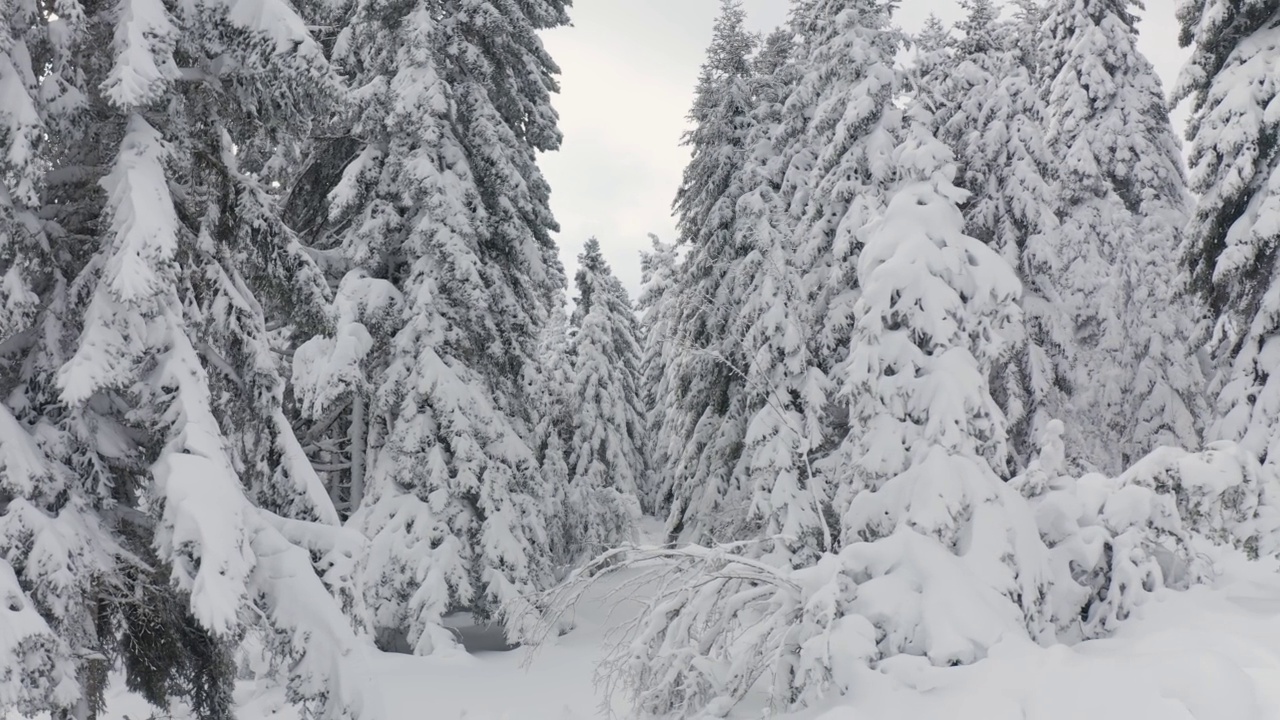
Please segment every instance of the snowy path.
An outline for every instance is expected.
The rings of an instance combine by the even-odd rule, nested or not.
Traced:
[[[590,608],[578,613],[578,628],[552,645],[536,651],[527,667],[523,664],[531,651],[524,648],[508,652],[492,652],[441,658],[418,658],[383,654],[375,659],[374,677],[384,699],[388,720],[577,720],[604,716],[593,679],[601,648],[601,630],[606,613]],[[614,711],[624,712],[621,703]]]
[[[936,669],[916,658],[898,657],[879,672],[864,671],[849,697],[791,716],[786,720],[1275,720],[1280,717],[1280,576],[1276,567],[1235,563],[1216,586],[1162,594],[1146,606],[1113,638],[1070,647],[1040,648],[1025,640],[999,644],[988,659],[968,667]],[[382,703],[371,720],[582,720],[605,717],[593,678],[606,631],[636,605],[625,600],[611,618],[608,605],[598,597],[577,609],[576,630],[538,651],[526,668],[528,649],[430,658],[375,653],[369,679]],[[283,706],[278,692],[251,699],[252,688],[244,686],[239,720],[296,720],[298,714]],[[111,720],[145,720],[152,711],[117,685],[104,718]],[[762,707],[741,707],[730,717],[736,720],[764,717]],[[625,703],[618,698],[613,711],[625,716]]]
[[[898,658],[882,672],[865,672],[853,694],[831,707],[813,709],[793,716],[793,720],[1197,720],[1273,720],[1280,717],[1280,576],[1259,567],[1230,569],[1234,579],[1214,587],[1167,594],[1148,606],[1114,638],[1071,647],[1043,649],[1023,640],[1002,644],[988,659],[967,668],[935,669],[914,658]],[[386,703],[387,720],[570,720],[604,717],[593,681],[608,609],[599,606],[580,609],[577,629],[556,644],[539,651],[528,668],[520,666],[528,650],[441,659],[379,656],[374,672]],[[763,708],[741,708],[731,718],[761,718]]]
[[[623,573],[596,588],[596,592],[568,616],[574,627],[573,631],[540,648],[434,658],[420,658],[401,655],[380,655],[375,658],[374,681],[385,701],[386,720],[571,720],[604,717],[608,715],[595,682],[596,666],[604,651],[604,638],[610,628],[634,616],[640,604],[623,599],[603,600],[610,590],[630,577]],[[661,534],[661,525],[647,518],[642,528],[642,540],[653,543]],[[627,709],[624,699],[618,698],[611,711],[625,717]]]

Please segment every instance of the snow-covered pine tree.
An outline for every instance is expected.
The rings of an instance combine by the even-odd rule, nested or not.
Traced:
[[[569,395],[571,412],[568,471],[569,475],[564,514],[571,560],[593,557],[624,542],[633,541],[640,512],[637,488],[644,484],[648,471],[648,439],[640,387],[640,328],[626,292],[602,257],[599,241],[593,238],[585,243],[575,278],[577,294],[572,323],[574,330],[568,351],[572,366]]]
[[[1174,97],[1192,100],[1192,117],[1189,125],[1191,189],[1200,196],[1185,239],[1184,259],[1190,271],[1193,291],[1207,302],[1214,324],[1207,340],[1217,370],[1210,391],[1217,404],[1207,433],[1208,439],[1236,440],[1273,466],[1279,461],[1280,415],[1276,408],[1280,390],[1276,338],[1280,325],[1280,291],[1276,249],[1280,231],[1274,223],[1280,208],[1280,151],[1276,141],[1280,131],[1280,120],[1271,109],[1280,93],[1276,68],[1280,60],[1280,7],[1261,0],[1191,0],[1180,8],[1183,45],[1193,46],[1193,53],[1180,78]]]
[[[20,469],[7,458],[2,525],[5,559],[66,652],[42,702],[50,709],[84,718],[100,711],[108,658],[120,658],[129,685],[159,707],[179,699],[203,717],[229,717],[235,670],[229,650],[247,633],[263,634],[276,662],[271,675],[323,717],[360,713],[364,698],[345,676],[360,669],[362,644],[332,591],[353,578],[335,568],[359,551],[341,545],[333,512],[282,413],[283,385],[271,325],[308,330],[309,309],[323,303],[325,291],[313,266],[274,216],[274,200],[260,179],[277,148],[306,133],[311,112],[321,110],[337,82],[303,20],[289,5],[271,0],[245,5],[195,1],[170,10],[158,3],[126,0],[110,8],[61,2],[54,12],[24,3],[6,6],[5,88],[35,87],[27,70],[8,76],[7,67],[43,67],[35,117],[43,124],[37,158],[20,151],[8,157],[38,163],[39,175],[3,172],[5,196],[38,208],[21,226],[52,250],[34,290],[42,300],[25,333],[5,336],[6,441],[32,437]]]
[[[931,107],[936,135],[951,147],[958,165],[957,184],[971,194],[964,208],[966,232],[996,250],[1018,271],[1023,283],[1024,332],[1004,362],[995,366],[992,389],[1008,420],[1013,462],[1022,467],[1033,457],[1044,424],[1064,414],[1074,328],[1063,312],[1054,280],[1058,272],[1055,241],[1057,200],[1051,162],[1043,131],[1044,105],[1040,98],[1031,62],[1017,41],[1017,24],[998,23],[998,9],[991,0],[966,0],[967,16],[957,25],[962,37],[951,42],[952,62],[924,62],[913,76],[913,95]]]
[[[892,104],[899,87],[892,60],[905,39],[891,24],[892,3],[876,0],[814,0],[796,7],[792,22],[803,41],[801,77],[785,104],[779,150],[787,164],[781,193],[796,226],[794,245],[804,276],[803,292],[807,298],[812,351],[821,370],[830,371],[843,354],[853,325],[852,308],[857,296],[856,255],[864,238],[860,233],[885,209],[886,193],[902,171],[890,162],[901,117]]]
[[[962,232],[963,218],[956,205],[966,194],[951,184],[945,166],[930,181],[908,185],[896,194],[858,259],[859,282],[858,319],[847,360],[841,367],[851,429],[836,457],[842,462],[837,506],[842,516],[841,543],[846,572],[860,578],[849,608],[877,625],[876,655],[921,653],[937,664],[973,662],[1005,634],[1026,632],[1038,639],[1052,634],[1047,609],[1040,604],[1050,580],[1047,555],[1026,502],[996,474],[1006,466],[1007,438],[1005,421],[987,382],[1009,336],[1018,334],[1020,285],[1012,268],[990,247]],[[927,133],[914,123],[915,137],[903,143],[895,160],[923,151],[926,163],[938,156]],[[968,613],[983,607],[981,620]]]
[[[100,653],[104,646],[95,609],[102,598],[133,589],[128,577],[142,570],[141,563],[123,548],[89,502],[68,468],[51,460],[40,443],[55,434],[47,422],[29,428],[0,403],[0,492],[3,498],[0,517],[0,578],[7,614],[4,646],[0,652],[9,669],[0,681],[0,706],[27,714],[49,712],[57,716],[71,716],[100,710],[109,667]]]
[[[1041,31],[1051,6],[1043,0],[1010,0],[1007,4],[1013,11],[1011,16],[1005,20],[1007,33],[1006,38],[1011,48],[1015,48],[1028,60],[1030,67],[1040,68]]]
[[[842,435],[843,419],[828,412],[832,370],[848,340],[857,282],[851,269],[864,237],[859,234],[883,207],[886,191],[902,171],[887,160],[896,142],[902,114],[891,106],[897,83],[891,60],[902,38],[889,24],[890,5],[874,0],[820,0],[795,7],[790,32],[801,41],[794,58],[757,80],[758,109],[739,209],[738,236],[746,252],[741,275],[751,279],[736,325],[746,356],[741,404],[750,420],[737,473],[746,492],[748,515],[739,535],[776,538],[771,547],[790,562],[804,564],[833,547],[840,530],[832,524],[829,478],[811,465]]]
[[[917,52],[923,55],[929,55],[941,52],[945,53],[953,47],[955,39],[951,34],[950,30],[936,14],[931,13],[926,19],[921,28],[911,40]]]
[[[403,640],[419,654],[456,647],[455,638],[439,624],[449,611],[470,609],[481,619],[502,618],[514,637],[529,616],[527,597],[553,582],[546,521],[550,500],[534,447],[540,405],[538,343],[549,313],[560,306],[565,280],[550,234],[555,228],[536,154],[557,147],[560,137],[550,99],[557,70],[536,33],[567,22],[564,0],[493,4],[446,0],[406,3],[370,0],[359,3],[335,42],[335,56],[353,79],[337,141],[314,147],[311,176],[325,199],[323,213],[299,196],[296,216],[312,229],[308,242],[325,259],[333,281],[356,274],[363,285],[388,287],[377,296],[403,298],[386,322],[364,325],[377,352],[358,361],[364,396],[351,391],[324,414],[310,413],[314,428],[335,421],[314,435],[347,456],[340,471],[353,472],[355,440],[364,450],[365,480],[335,478],[335,483],[365,489],[351,522],[372,539],[364,583],[376,626],[388,644]],[[319,353],[306,354],[315,367],[352,365],[350,359],[317,360]]]
[[[1055,236],[1059,272],[1054,277],[1062,305],[1076,327],[1069,409],[1065,414],[1068,453],[1078,465],[1116,471],[1160,443],[1192,447],[1198,443],[1202,379],[1187,342],[1199,318],[1198,305],[1179,292],[1179,272],[1173,257],[1180,244],[1188,200],[1177,141],[1171,129],[1167,107],[1152,65],[1138,52],[1132,0],[1058,0],[1051,4],[1042,40],[1040,61],[1046,100],[1046,138],[1059,172],[1060,227]]]
[[[954,109],[955,101],[952,97],[955,85],[948,71],[956,65],[956,40],[951,31],[935,14],[930,14],[918,32],[906,39],[913,52],[912,61],[906,72],[905,84],[912,101],[929,108],[934,117],[935,133],[945,123],[949,116],[948,112]]]
[[[763,356],[743,338],[720,331],[718,353],[708,353],[729,371],[716,404],[695,396],[692,417],[704,412],[692,433],[715,432],[715,440],[688,443],[693,460],[676,467],[678,487],[669,525],[691,540],[755,536],[773,521],[788,514],[782,494],[810,504],[804,515],[810,541],[823,536],[818,509],[826,502],[811,481],[784,482],[777,498],[765,499],[773,492],[772,467],[788,479],[822,443],[814,429],[824,415],[818,399],[825,391],[825,376],[847,339],[856,284],[849,266],[859,244],[855,233],[883,207],[883,187],[898,175],[885,160],[896,142],[891,128],[899,117],[891,103],[897,84],[891,61],[902,37],[889,26],[890,5],[873,0],[820,0],[796,5],[788,31],[772,36],[767,71],[746,85],[752,108],[740,142],[759,157],[751,158],[739,149],[732,198],[750,215],[734,222],[733,249],[711,257],[724,266],[732,265],[711,300],[702,301],[707,308],[737,307],[734,322],[721,325],[770,344],[778,339],[756,323],[793,326],[794,337],[804,338],[805,348],[790,347],[788,359],[766,357],[780,348],[766,348],[764,367],[753,367]],[[760,383],[778,381],[777,371],[784,366],[791,376],[786,394],[803,394],[787,401],[776,419],[760,418],[752,444],[783,442],[789,449],[767,461],[743,457],[751,420],[766,407],[775,390]],[[788,258],[788,266],[768,281],[759,275],[768,255]],[[755,282],[768,282],[776,306],[767,316],[751,294],[762,289]],[[758,190],[762,192],[742,207],[738,201]],[[692,252],[685,265],[696,267]],[[795,429],[779,435],[782,426]]]
[[[537,419],[531,444],[538,461],[546,494],[547,531],[549,539],[549,550],[556,563],[555,576],[560,579],[578,558],[570,544],[572,537],[567,524],[573,519],[569,516],[567,495],[572,474],[569,467],[569,449],[573,430],[572,379],[573,368],[570,353],[570,325],[567,310],[561,305],[552,311],[543,330],[539,350],[540,371],[536,377]]]
[[[748,419],[741,405],[743,349],[738,339],[725,332],[743,300],[742,276],[735,271],[743,252],[734,233],[735,212],[752,108],[750,56],[758,41],[745,27],[745,13],[739,0],[722,0],[721,13],[715,24],[689,117],[694,127],[683,138],[692,153],[675,200],[679,246],[686,247],[674,303],[677,313],[670,340],[677,348],[674,362],[667,367],[679,403],[664,410],[673,415],[658,442],[680,451],[666,458],[665,472],[672,482],[668,533],[697,543],[722,534],[739,515],[732,509],[725,511],[727,498],[736,494],[732,478]]]
[[[745,253],[736,272],[747,279],[740,310],[728,331],[742,343],[745,359],[741,403],[749,415],[739,463],[734,471],[749,500],[743,526],[754,537],[769,538],[767,550],[785,565],[804,565],[832,546],[833,533],[827,522],[827,494],[809,461],[822,443],[828,387],[809,346],[807,304],[803,281],[804,268],[796,261],[794,228],[782,191],[787,162],[779,150],[777,133],[784,123],[787,102],[797,73],[792,32],[784,29],[771,34],[756,61],[757,72],[752,84],[755,103],[741,183],[743,191],[736,208],[735,232]]]
[[[669,425],[677,416],[669,411],[678,401],[673,392],[672,374],[668,369],[679,351],[673,340],[674,324],[679,310],[675,303],[679,269],[679,260],[674,245],[662,242],[657,236],[650,234],[651,250],[641,252],[642,288],[637,302],[643,337],[640,386],[646,417],[646,430],[649,441],[649,476],[637,490],[643,511],[654,516],[663,516],[670,510],[672,483],[669,473],[670,461],[681,449],[678,439],[683,435]]]

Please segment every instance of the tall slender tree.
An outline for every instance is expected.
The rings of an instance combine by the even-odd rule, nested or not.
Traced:
[[[742,394],[749,419],[739,464],[735,469],[749,501],[741,530],[771,539],[769,550],[792,564],[806,564],[821,550],[831,548],[832,532],[826,519],[826,490],[810,462],[822,443],[828,384],[808,341],[804,267],[796,260],[794,225],[782,189],[788,157],[780,152],[777,132],[785,127],[788,99],[798,72],[793,33],[785,28],[770,35],[757,60],[752,92],[756,102],[742,183],[744,193],[738,201],[735,231],[746,252],[736,271],[747,280],[743,303],[729,331],[743,343],[745,359]]]
[[[739,0],[723,0],[689,117],[694,126],[684,139],[692,154],[675,201],[680,245],[689,248],[681,266],[672,341],[679,349],[677,360],[667,368],[681,402],[666,411],[675,414],[670,423],[674,436],[667,444],[681,449],[679,455],[667,458],[672,498],[668,532],[697,542],[719,533],[717,508],[735,492],[733,475],[746,425],[740,395],[743,352],[740,342],[724,332],[742,299],[741,277],[733,271],[743,253],[733,229],[752,109],[750,57],[757,40],[745,27],[745,13]]]
[[[100,647],[96,623],[89,609],[96,600],[94,588],[108,586],[128,556],[98,519],[89,492],[79,487],[69,470],[49,457],[47,442],[63,433],[46,416],[48,393],[24,386],[24,380],[50,381],[60,360],[33,349],[42,346],[60,349],[65,338],[54,313],[40,310],[56,299],[65,302],[66,264],[57,262],[45,224],[38,219],[44,198],[44,167],[51,149],[45,139],[73,116],[74,107],[62,107],[41,94],[37,64],[55,57],[47,87],[54,90],[69,72],[68,50],[34,3],[10,3],[0,10],[0,109],[0,264],[6,269],[0,284],[0,434],[0,473],[3,502],[0,530],[4,550],[0,571],[11,605],[19,605],[3,653],[10,667],[30,668],[7,675],[0,697],[23,713],[47,712],[63,716],[100,707],[106,676],[105,663],[86,662],[83,653]]]
[[[575,279],[577,295],[572,321],[574,333],[568,350],[572,365],[570,394],[572,430],[568,451],[569,480],[564,511],[569,538],[566,544],[577,555],[594,556],[625,541],[634,540],[640,509],[637,493],[649,471],[647,430],[639,385],[641,353],[640,328],[627,294],[604,260],[598,240],[592,238],[584,245]]]
[[[888,161],[900,139],[903,115],[892,103],[900,83],[891,61],[904,38],[890,23],[891,4],[872,0],[821,0],[797,6],[791,19],[796,35],[803,39],[789,92],[779,111],[772,149],[761,156],[776,155],[776,195],[772,220],[746,228],[746,236],[764,242],[761,294],[774,302],[757,320],[753,336],[760,348],[757,397],[766,396],[752,433],[755,447],[752,507],[766,520],[765,531],[785,535],[793,561],[806,562],[820,552],[834,550],[839,539],[838,517],[832,503],[844,478],[823,463],[852,427],[839,404],[830,402],[839,383],[838,367],[851,337],[858,288],[856,264],[869,225],[882,212],[893,187],[904,177],[915,177],[916,168]],[[761,195],[744,197],[747,207],[767,199],[772,189],[766,184]],[[782,231],[786,239],[768,235]]]
[[[900,176],[911,176],[916,168],[901,168],[888,161],[896,144],[901,117],[892,104],[899,86],[892,60],[905,39],[890,23],[893,4],[876,0],[818,0],[797,6],[793,20],[798,34],[804,38],[802,78],[786,103],[784,126],[790,126],[782,152],[787,161],[783,185],[784,199],[795,221],[795,248],[805,275],[803,290],[811,307],[812,352],[828,372],[847,343],[852,326],[852,307],[857,295],[856,255],[864,236],[860,235],[886,206],[886,192]]]
[[[541,475],[546,493],[547,523],[550,553],[556,565],[555,571],[560,578],[579,558],[578,549],[572,546],[573,536],[568,526],[572,519],[569,513],[568,493],[571,474],[568,464],[572,438],[574,407],[572,403],[573,369],[571,361],[569,315],[562,305],[552,312],[543,331],[539,350],[541,371],[536,378],[538,406],[532,445],[541,469]]]
[[[1060,228],[1057,233],[1058,289],[1065,311],[1070,315],[1076,332],[1070,407],[1066,415],[1067,447],[1078,464],[1114,471],[1161,443],[1196,446],[1202,405],[1200,371],[1187,343],[1199,315],[1198,306],[1179,294],[1177,265],[1170,260],[1180,245],[1188,198],[1176,139],[1171,130],[1168,110],[1153,68],[1136,47],[1136,18],[1131,0],[1061,0],[1051,5],[1040,50],[1047,108],[1047,140],[1060,171]]]
[[[642,290],[637,302],[643,334],[643,353],[640,366],[641,378],[640,384],[646,416],[646,426],[650,444],[650,471],[648,480],[639,490],[643,510],[656,516],[664,515],[670,508],[672,490],[671,461],[679,451],[681,434],[672,427],[677,414],[668,411],[678,403],[670,367],[677,361],[679,349],[674,340],[676,318],[679,311],[676,292],[678,286],[679,260],[674,245],[662,242],[656,235],[650,235],[652,250],[641,252]]]

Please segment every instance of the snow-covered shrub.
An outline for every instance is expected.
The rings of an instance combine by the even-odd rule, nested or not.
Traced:
[[[1040,456],[1012,483],[1032,502],[1043,541],[1051,548],[1056,580],[1050,604],[1064,638],[1090,638],[1110,633],[1154,592],[1162,588],[1183,589],[1214,577],[1213,546],[1230,546],[1255,557],[1280,553],[1280,480],[1244,448],[1229,442],[1214,443],[1198,454],[1171,447],[1159,448],[1115,478],[1094,473],[1077,479],[1064,474],[1061,422],[1054,421],[1045,428]]]
[[[775,706],[784,707],[814,699],[833,679],[846,678],[852,666],[861,665],[876,654],[876,628],[865,618],[849,611],[848,592],[855,584],[838,557],[827,554],[813,567],[794,570],[785,562],[772,563],[752,558],[761,552],[754,542],[711,547],[623,548],[608,552],[575,573],[550,600],[560,614],[574,606],[586,591],[603,579],[620,575],[627,578],[612,591],[612,597],[646,598],[636,619],[619,627],[610,651],[598,671],[608,690],[624,690],[632,695],[637,711],[660,716],[691,717],[699,712],[720,717],[761,682]]]
[[[855,542],[836,554],[825,554],[809,567],[793,569],[782,555],[756,559],[763,551],[757,542],[705,547],[619,549],[606,554],[572,576],[550,602],[558,613],[570,609],[587,590],[606,577],[627,577],[613,592],[616,598],[647,598],[636,620],[621,626],[599,671],[608,689],[629,692],[638,711],[662,717],[723,716],[750,692],[766,696],[771,706],[781,709],[808,705],[830,693],[847,693],[858,669],[899,654],[920,655],[941,666],[974,662],[1001,639],[1027,634],[1029,626],[1044,628],[1038,618],[1028,618],[998,583],[1003,579],[979,551],[976,558],[958,557],[934,539],[904,526],[876,542]]]

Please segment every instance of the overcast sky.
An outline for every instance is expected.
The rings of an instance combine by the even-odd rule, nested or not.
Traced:
[[[562,94],[555,100],[565,138],[561,151],[544,155],[541,163],[553,190],[552,206],[563,229],[558,241],[570,279],[576,268],[576,257],[586,239],[597,236],[614,271],[634,295],[640,284],[639,251],[649,246],[647,235],[651,232],[668,241],[675,239],[670,207],[689,153],[679,143],[696,80],[718,6],[718,0],[577,0],[571,11],[573,26],[546,33],[545,41],[562,70]],[[1168,89],[1186,55],[1176,44],[1175,0],[1148,0],[1139,45],[1159,70]],[[931,11],[950,23],[960,16],[955,0],[903,0],[896,20],[909,31],[915,31]],[[765,32],[785,21],[788,0],[744,0],[752,26]],[[1181,135],[1183,118],[1174,118]]]

